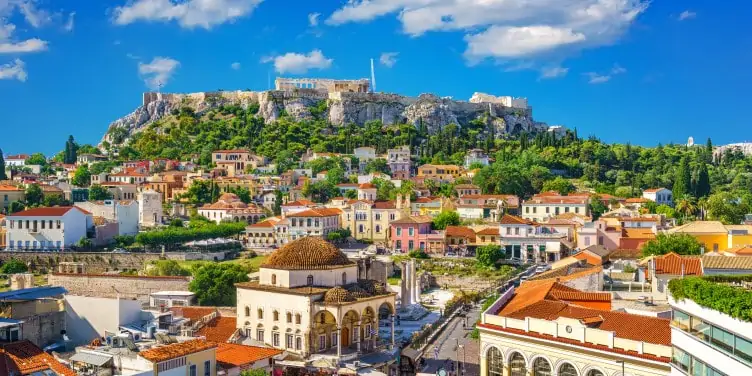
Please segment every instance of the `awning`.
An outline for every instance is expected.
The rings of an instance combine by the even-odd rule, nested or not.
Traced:
[[[91,353],[85,352],[80,352],[73,355],[69,360],[72,361],[80,362],[100,367],[105,364],[112,359],[112,355],[98,354]]]
[[[376,370],[372,368],[366,368],[358,370],[357,374],[359,375],[368,376],[387,376],[386,374]]]

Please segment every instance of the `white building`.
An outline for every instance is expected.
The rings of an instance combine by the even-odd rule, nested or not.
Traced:
[[[496,96],[484,93],[479,92],[475,92],[471,98],[470,98],[469,102],[474,103],[491,103],[500,104],[507,107],[511,107],[524,109],[528,109],[528,103],[526,98],[515,97],[507,96]]]
[[[650,200],[654,202],[659,205],[666,205],[673,206],[673,202],[672,191],[668,189],[664,188],[655,188],[653,189],[647,189],[643,191],[643,198]]]
[[[273,253],[260,268],[260,278],[258,282],[237,283],[237,326],[247,337],[299,356],[303,359],[299,366],[307,366],[315,362],[317,368],[338,369],[340,362],[357,360],[360,356],[379,351],[383,345],[394,346],[394,317],[395,293],[390,292],[383,284],[372,280],[358,280],[358,266],[330,243],[315,237],[307,237],[290,243]],[[379,322],[385,318],[391,325],[391,338],[379,336]]]
[[[560,260],[568,255],[568,234],[558,232],[549,226],[515,216],[506,214],[500,219],[499,232],[500,242],[508,257],[530,263],[551,263]]]
[[[161,193],[151,190],[145,190],[138,193],[139,212],[138,217],[139,217],[138,222],[141,227],[153,227],[162,223],[163,214],[162,197]]]
[[[286,218],[289,222],[289,236],[291,240],[299,239],[308,236],[326,237],[329,232],[341,229],[340,218],[342,211],[336,208],[314,208],[307,210],[290,214]]]
[[[481,149],[472,149],[467,152],[465,159],[464,166],[467,170],[472,164],[480,164],[484,166],[489,166],[489,156]]]
[[[23,166],[26,164],[26,160],[30,158],[30,156],[26,154],[20,154],[18,155],[10,155],[4,158],[4,159],[6,166]]]
[[[40,207],[11,214],[6,217],[6,244],[9,249],[65,249],[77,243],[82,238],[93,237],[93,217],[91,213],[77,207],[71,206],[69,207]]]
[[[254,204],[247,204],[241,201],[237,195],[232,193],[224,193],[219,197],[218,201],[212,204],[207,204],[198,209],[198,213],[206,218],[219,224],[223,220],[239,222],[256,223],[265,216],[263,209],[258,207]]]
[[[305,211],[316,206],[314,202],[304,199],[293,201],[285,203],[280,206],[281,210],[281,215],[284,217],[296,213],[300,212]]]
[[[697,375],[718,376],[752,375],[752,322],[736,319],[727,314],[699,304],[691,299],[676,300],[670,297],[669,303],[672,309],[671,334],[673,352],[671,376]],[[727,287],[718,283],[717,287],[722,288]],[[752,291],[747,289],[746,294],[751,295]]]
[[[127,235],[137,235],[139,228],[139,207],[138,202],[131,200],[106,200],[102,201],[91,201],[75,203],[75,206],[89,212],[96,217],[102,217],[108,220],[117,222],[119,227],[118,234],[122,236]]]
[[[530,199],[523,202],[522,207],[521,216],[526,219],[540,222],[544,222],[548,219],[564,213],[572,213],[584,216],[589,216],[589,195],[570,195],[564,196],[557,193],[549,192],[545,192],[540,194],[535,195]]]
[[[167,308],[174,307],[179,307],[192,306],[195,298],[195,293],[188,291],[161,291],[150,294],[150,307],[163,307]]]

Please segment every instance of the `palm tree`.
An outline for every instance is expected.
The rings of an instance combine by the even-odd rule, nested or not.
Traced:
[[[676,205],[676,211],[682,214],[683,219],[685,219],[689,216],[694,214],[697,210],[697,206],[694,201],[692,197],[685,196],[678,201]]]

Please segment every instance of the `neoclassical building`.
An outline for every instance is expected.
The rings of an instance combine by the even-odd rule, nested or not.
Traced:
[[[203,216],[219,224],[222,220],[246,222],[250,224],[256,223],[261,219],[265,217],[265,211],[254,204],[245,204],[235,193],[224,193],[219,197],[218,201],[212,204],[207,204],[198,209],[199,215]]]
[[[318,237],[305,237],[289,243],[274,252],[261,267],[259,281],[237,284],[237,326],[249,338],[297,356],[297,364],[322,368],[337,369],[343,362],[350,362],[363,355],[394,346],[395,293],[389,292],[384,284],[373,280],[358,279],[358,266],[332,244]],[[379,323],[385,319],[391,326],[391,338],[379,339]]]
[[[610,293],[583,292],[551,280],[526,282],[516,289],[512,287],[503,292],[500,298],[487,310],[483,312],[478,326],[480,333],[480,376],[662,376],[671,374],[671,335],[669,320],[606,310],[610,305]]]

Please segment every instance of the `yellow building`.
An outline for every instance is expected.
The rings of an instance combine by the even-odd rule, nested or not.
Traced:
[[[725,225],[718,221],[694,221],[678,227],[668,230],[668,233],[685,234],[693,235],[704,247],[707,252],[713,251],[715,252],[734,247],[752,245],[752,225]]]
[[[632,376],[671,375],[671,332],[668,320],[594,308],[610,303],[610,293],[580,291],[551,280],[525,282],[518,288],[511,287],[502,293],[501,297],[481,316],[481,321],[477,326],[480,333],[480,376],[520,376],[543,375],[576,376],[597,376],[628,375]]]
[[[418,172],[417,176],[421,178],[427,179],[444,180],[452,180],[461,176],[462,171],[462,167],[455,165],[439,165],[427,164],[418,167]]]
[[[25,197],[24,189],[11,185],[0,185],[0,212],[6,212],[11,202],[18,201],[23,201]]]
[[[343,198],[335,198],[326,206],[342,210],[340,221],[342,227],[350,230],[351,236],[358,240],[363,239],[384,244],[388,243],[390,236],[390,223],[410,214],[410,202],[409,197],[398,196],[396,200],[383,201],[366,199],[372,193],[375,197],[375,190],[362,186],[358,188],[358,199],[350,200]]]

